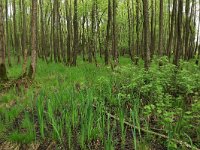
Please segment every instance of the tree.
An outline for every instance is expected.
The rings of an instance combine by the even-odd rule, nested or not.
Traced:
[[[117,60],[117,37],[116,33],[117,35],[116,22],[116,17],[117,9],[116,11],[117,7],[117,2],[116,1],[118,0],[113,0],[113,31],[112,29],[113,33],[113,44],[112,45],[113,49],[112,47],[113,54],[113,58],[116,62]]]
[[[149,17],[148,4],[148,0],[143,0],[143,12],[144,20],[143,24],[144,32],[144,57],[145,65],[144,63],[145,69],[149,70],[148,69],[150,64],[150,57],[149,42]]]
[[[44,22],[43,12],[43,8],[44,4],[43,6],[43,0],[39,0],[40,6],[40,21],[41,29],[40,27],[41,31],[41,33],[40,34],[42,35],[40,35],[41,41],[41,45],[42,57],[44,61],[44,57],[46,60],[46,55],[45,51],[46,45],[45,37]]]
[[[139,58],[139,54],[140,48],[139,50],[140,44],[139,43],[140,39],[140,35],[139,31],[140,33],[139,26],[140,22],[139,18],[141,17],[139,17],[140,13],[139,15],[140,11],[140,1],[138,0],[136,0],[136,36],[137,34],[136,45],[137,45],[136,48],[136,58],[135,63],[137,66]]]
[[[172,42],[174,35],[174,26],[176,17],[177,7],[177,0],[173,0],[173,6],[171,18],[171,24],[169,34],[169,38],[167,46],[167,55],[169,58],[170,60],[171,52]]]
[[[17,57],[17,63],[19,64],[20,63],[20,59],[19,46],[17,34],[18,30],[17,32],[17,28],[16,13],[16,0],[13,0],[13,21],[14,35],[14,47]]]
[[[66,13],[67,27],[67,63],[68,65],[71,64],[71,32],[72,34],[71,27],[71,0],[70,0],[70,4],[68,0],[66,0],[65,3],[66,7],[65,5]]]
[[[185,38],[185,59],[188,59],[189,54],[188,53],[189,39],[189,34],[190,30],[189,32],[190,28],[189,30],[190,26],[189,17],[190,4],[190,0],[186,0],[185,13],[186,17],[185,30],[185,34],[184,32]]]
[[[96,12],[95,8],[96,10],[96,5],[95,0],[92,1],[93,4],[92,5],[91,20],[92,21],[91,24],[92,24],[91,27],[91,39],[90,37],[91,44],[89,45],[91,45],[89,49],[88,58],[89,62],[92,63],[92,56],[95,51],[95,10]]]
[[[77,54],[79,45],[78,36],[78,15],[77,6],[78,8],[77,4],[77,0],[74,0],[74,23],[73,21],[74,25],[74,42],[73,46],[74,44],[73,55],[73,60],[72,65],[75,66],[77,65],[76,60],[77,62]]]
[[[175,54],[174,63],[177,67],[179,64],[179,57],[181,56],[179,56],[182,46],[181,47],[182,41],[182,20],[183,4],[183,0],[179,0],[178,3],[178,15],[177,30],[177,46]]]
[[[25,9],[26,5],[25,0],[22,0],[23,14],[23,25],[22,40],[22,49],[24,57],[23,70],[23,75],[26,74],[27,67],[26,62],[27,64],[27,38],[26,34],[27,30],[26,23],[26,7]]]
[[[6,0],[6,7],[5,5],[6,9],[6,40],[5,38],[6,42],[7,55],[8,59],[8,64],[11,68],[11,64],[10,51],[10,46],[9,39],[10,41],[9,28],[9,24],[10,26],[8,19],[8,14],[9,16],[8,12],[9,14],[8,9],[8,0]]]
[[[5,42],[4,27],[4,20],[3,9],[3,5],[1,0],[0,3],[0,80],[7,80],[7,75],[5,61]]]
[[[127,9],[128,13],[127,11],[128,15],[128,44],[129,54],[131,58],[132,61],[134,61],[132,52],[131,43],[131,13],[130,4],[130,0],[127,0]]]
[[[56,62],[58,62],[56,61],[61,62],[59,48],[59,35],[58,37],[59,33],[59,4],[58,0],[54,0],[53,9],[53,24],[54,22],[53,31],[53,40],[54,38],[53,43],[54,47],[53,45],[54,51],[54,61]]]
[[[111,16],[112,18],[111,14],[112,16],[111,10],[112,12],[111,7],[111,0],[108,0],[108,13],[107,28],[106,42],[105,55],[105,65],[108,65],[109,63],[109,58],[110,44],[110,33],[111,21]]]
[[[154,0],[151,0],[151,8],[152,6],[151,11],[151,56],[152,58],[154,54],[155,44],[155,37],[154,39],[155,35],[155,30],[154,23],[155,25],[154,18],[155,14],[154,5]]]
[[[31,17],[32,15],[31,19],[32,17],[31,26],[31,50],[32,48],[31,57],[31,64],[29,70],[29,75],[28,73],[29,78],[33,78],[32,79],[35,77],[36,69],[36,64],[37,52],[36,48],[37,50],[37,38],[36,40],[37,36],[36,38],[37,26],[37,2],[36,0],[32,0],[32,8]]]
[[[160,0],[160,11],[159,26],[159,56],[162,56],[163,54],[163,0]]]

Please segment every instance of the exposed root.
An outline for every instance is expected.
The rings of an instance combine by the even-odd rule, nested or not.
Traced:
[[[26,89],[32,84],[32,82],[29,78],[25,77],[21,76],[23,77],[17,78],[19,79],[9,80],[0,84],[0,94],[9,90],[14,87],[16,88],[16,90],[20,92],[20,91],[22,88],[23,86],[25,90]]]

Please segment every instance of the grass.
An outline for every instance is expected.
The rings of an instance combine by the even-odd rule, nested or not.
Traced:
[[[120,58],[120,66],[113,71],[108,67],[101,65],[97,68],[95,65],[80,61],[78,67],[68,67],[61,64],[52,63],[48,64],[38,59],[36,77],[32,85],[28,89],[22,85],[19,90],[15,87],[4,93],[0,93],[0,105],[9,107],[0,107],[0,119],[2,120],[0,126],[0,140],[4,140],[21,143],[30,143],[34,141],[40,141],[42,144],[46,140],[56,141],[60,147],[72,149],[78,147],[82,149],[96,149],[102,147],[105,149],[114,149],[120,145],[123,150],[126,147],[137,149],[146,149],[162,147],[180,149],[184,149],[184,147],[175,143],[170,140],[174,138],[188,143],[196,147],[200,147],[198,141],[200,141],[200,131],[199,127],[200,119],[200,112],[199,114],[200,105],[199,101],[200,95],[200,69],[192,62],[181,62],[180,70],[176,71],[176,67],[163,59],[164,63],[161,67],[157,66],[157,59],[155,58],[148,73],[143,69],[142,61],[138,67],[131,64],[129,59],[124,58]],[[144,128],[148,130],[152,130],[169,136],[169,140],[159,139],[140,131],[140,128]],[[21,72],[21,65],[15,65],[7,70],[9,78],[17,78]],[[105,110],[119,117],[121,121],[115,121],[105,114]],[[139,130],[133,129],[127,126],[123,123],[125,120],[138,127]]]

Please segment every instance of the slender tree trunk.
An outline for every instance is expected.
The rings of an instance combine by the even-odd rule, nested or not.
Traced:
[[[116,31],[117,33],[116,26],[116,15],[117,11],[116,13],[117,5],[117,4],[116,0],[113,0],[113,49],[112,47],[113,51],[113,60],[117,61],[117,36],[116,33],[117,35]]]
[[[91,43],[91,47],[89,49],[89,53],[88,60],[89,58],[89,63],[92,63],[92,55],[95,50],[95,0],[93,0],[91,16],[91,22],[92,20],[91,24],[92,22],[91,28],[91,32],[92,30],[91,35],[90,41]]]
[[[193,42],[195,39],[194,35],[195,33],[191,30],[190,29],[191,34],[190,32],[188,36],[189,36],[189,42],[190,40],[189,44],[190,50],[188,47],[188,54],[187,58],[188,60],[192,58],[193,56],[193,50],[195,49],[194,46],[194,42]],[[196,14],[196,9],[195,11],[196,7],[196,1],[193,0],[192,3],[191,11],[189,19],[189,24],[190,26],[193,20],[193,25],[195,29],[196,27],[196,18],[195,20],[196,16],[195,18]]]
[[[23,13],[22,10],[23,12],[22,7],[22,0],[19,0],[19,6],[18,4],[19,8],[19,12],[18,10],[19,14],[18,19],[18,29],[19,27],[18,34],[18,38],[19,50],[18,57],[22,56],[20,55],[22,54],[23,56],[24,52],[22,50],[22,46],[23,40],[22,42],[23,38],[23,30],[22,31],[19,29],[23,29]]]
[[[127,0],[127,4],[128,18],[128,44],[129,54],[131,58],[132,61],[134,61],[132,50],[131,45],[131,15],[130,4],[130,0]]]
[[[111,16],[112,18],[111,13],[111,0],[108,0],[108,13],[107,28],[107,32],[106,41],[105,56],[105,65],[108,65],[109,63],[109,58],[110,44],[110,34],[111,20]]]
[[[77,0],[74,0],[74,43],[73,56],[73,60],[72,65],[76,66],[77,65],[76,60],[77,62],[77,54],[79,45],[78,36],[78,19],[77,4]]]
[[[170,60],[171,54],[172,42],[174,35],[174,26],[176,17],[177,7],[177,0],[173,0],[173,6],[171,19],[171,23],[169,37],[167,48],[167,55]]]
[[[7,80],[7,75],[5,61],[5,49],[6,45],[5,42],[4,27],[4,22],[3,9],[3,5],[1,0],[0,2],[0,81],[5,80]]]
[[[179,55],[181,51],[182,45],[181,47],[182,41],[182,19],[183,5],[183,0],[179,0],[178,3],[178,16],[177,31],[177,47],[175,55],[174,63],[177,67],[179,64],[179,57],[180,57]]]
[[[189,31],[190,33],[189,29],[189,25],[190,27],[189,22],[189,16],[190,4],[190,0],[186,0],[185,13],[186,17],[185,30],[185,35],[184,33],[185,40],[185,44],[184,42],[185,46],[185,56],[184,54],[185,57],[183,58],[188,59],[188,55],[189,51],[188,53],[189,38]]]
[[[46,59],[46,55],[45,51],[46,45],[45,35],[44,24],[43,9],[43,0],[39,0],[40,4],[40,22],[41,28],[40,26],[41,30],[41,33],[40,31],[41,35],[40,36],[41,40],[41,44],[42,58],[45,59]]]
[[[86,19],[85,12],[85,8],[84,10],[83,18],[82,25],[82,53],[83,61],[85,61],[85,25]],[[84,0],[82,0],[82,5],[84,5]]]
[[[59,29],[60,41],[60,47],[62,54],[62,59],[65,65],[66,63],[66,52],[64,48],[63,41],[63,33],[62,35],[63,31],[61,23],[61,19],[60,18],[61,18],[59,14]]]
[[[19,46],[18,42],[17,31],[16,16],[16,2],[17,1],[13,0],[13,21],[14,35],[14,47],[17,57],[17,62],[19,65],[20,61],[19,47],[18,44]]]
[[[27,38],[26,34],[27,30],[26,23],[26,5],[25,0],[22,0],[22,5],[23,9],[22,7],[23,11],[22,9],[23,13],[23,25],[22,40],[22,49],[24,58],[23,62],[24,60],[23,65],[23,75],[25,75],[27,71]]]
[[[72,33],[71,28],[71,3],[68,2],[68,0],[65,1],[66,5],[66,11],[67,25],[67,64],[70,65],[71,63],[71,31]]]
[[[53,45],[54,51],[54,61],[57,62],[61,62],[59,52],[59,41],[58,37],[59,31],[58,33],[59,28],[58,17],[58,0],[54,0],[53,11],[53,18],[54,22],[53,20],[54,24],[53,33],[53,40],[54,38],[53,43],[54,47]]]
[[[10,43],[9,39],[10,41],[9,30],[8,15],[8,0],[6,0],[6,45],[8,60],[8,65],[11,66],[11,62],[10,51]]]
[[[139,11],[140,7],[140,3],[139,2],[141,1],[137,0],[136,1],[136,33],[137,35],[136,46],[137,44],[136,49],[136,57],[135,64],[138,65],[139,57],[139,47],[140,43],[139,45],[140,40],[139,25],[140,20],[139,22],[139,17],[140,9]]]
[[[199,22],[198,25],[197,38],[195,50],[195,54],[198,54],[197,59],[199,59],[200,53],[200,51],[197,50],[200,50],[199,40],[200,30],[200,10],[199,12],[199,19],[198,17]],[[200,7],[200,0],[199,0],[198,4],[199,2],[199,9]]]
[[[151,58],[153,58],[155,46],[154,33],[154,10],[155,12],[154,7],[154,0],[151,0],[151,8],[152,6],[151,11],[152,11],[151,14]]]
[[[36,47],[37,49],[37,38],[36,40],[37,36],[36,38],[37,34],[36,36],[37,28],[37,2],[36,0],[32,0],[32,14],[31,12],[32,16],[31,29],[31,45],[32,49],[31,58],[31,64],[29,70],[29,75],[28,73],[29,78],[33,78],[32,79],[35,77],[36,70],[36,66],[37,52]]]
[[[144,20],[143,24],[144,30],[144,52],[145,68],[146,69],[148,70],[150,63],[150,57],[149,42],[149,19],[148,4],[148,0],[143,0],[143,12]]]
[[[163,0],[160,0],[160,11],[159,26],[159,56],[162,56],[163,54],[163,33],[164,35],[163,30]]]

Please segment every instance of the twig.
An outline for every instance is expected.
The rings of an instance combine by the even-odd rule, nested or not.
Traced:
[[[170,138],[169,137],[163,134],[158,133],[153,131],[147,130],[143,128],[138,128],[140,127],[135,126],[132,124],[126,121],[123,121],[124,124],[132,128],[135,128],[136,129],[144,132],[147,133],[161,137],[165,139],[169,139]],[[195,150],[200,150],[200,149],[195,147],[191,145],[186,142],[185,142],[175,139],[171,138],[173,139],[170,139],[172,141],[183,146],[187,146],[185,147]],[[120,121],[119,117],[115,116],[116,115],[113,115],[106,111],[103,111],[105,114],[115,120]],[[93,105],[94,108],[97,108],[97,106]]]

